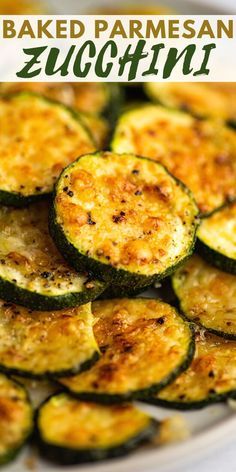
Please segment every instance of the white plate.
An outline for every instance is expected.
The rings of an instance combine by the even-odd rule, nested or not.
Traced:
[[[180,412],[150,406],[141,407],[156,417],[160,419],[172,416],[176,414],[183,415],[191,433],[190,439],[164,447],[141,448],[129,456],[123,458],[90,465],[61,468],[38,460],[30,467],[28,461],[31,453],[26,449],[17,460],[4,468],[5,472],[24,472],[32,470],[36,472],[60,472],[64,470],[68,472],[149,472],[153,471],[164,472],[176,472],[196,462],[205,455],[228,442],[231,435],[235,437],[236,425],[236,414],[225,404],[217,404],[195,412]],[[186,0],[166,0],[157,0],[156,3],[171,6],[183,14],[199,14],[236,13],[236,5],[235,0],[228,0],[226,6],[224,0],[200,0],[196,1]],[[128,3],[136,3],[143,4],[144,0],[115,1],[109,0],[47,0],[51,7],[51,11],[64,14],[84,14],[94,6],[109,4]],[[147,3],[154,4],[155,0],[147,0]]]

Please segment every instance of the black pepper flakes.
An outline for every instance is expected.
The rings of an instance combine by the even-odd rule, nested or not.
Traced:
[[[125,220],[125,215],[127,214],[123,211],[119,211],[121,212],[117,215],[113,215],[112,218],[113,222],[115,223],[119,223]]]
[[[165,318],[163,317],[159,317],[161,318],[157,318],[156,321],[158,324],[163,325],[165,322]]]
[[[142,191],[141,190],[138,190],[134,193],[136,196],[141,195],[142,195]]]
[[[51,274],[50,272],[45,271],[41,273],[41,277],[47,279],[45,278],[49,278]]]
[[[92,225],[96,225],[96,222],[92,219],[90,211],[87,215],[87,224]]]
[[[69,197],[73,197],[74,195],[73,190],[72,192],[71,190],[67,192],[67,194]]]
[[[135,169],[133,169],[132,172],[132,174],[137,174],[135,175],[139,174],[139,170]]]

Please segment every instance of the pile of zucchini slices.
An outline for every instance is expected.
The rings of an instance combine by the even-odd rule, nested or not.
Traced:
[[[236,106],[236,89],[213,84],[147,84],[141,92],[137,85],[134,92],[147,99],[144,104],[122,103],[123,92],[116,85],[53,83],[14,84],[0,84],[0,405],[0,464],[11,461],[30,437],[44,458],[60,464],[72,464],[102,460],[126,454],[143,443],[156,444],[162,423],[132,403],[136,401],[170,408],[195,409],[236,396],[236,133],[232,125]],[[32,396],[32,380],[39,391],[46,381],[53,393],[35,408]],[[212,94],[214,107],[209,107],[209,98]]]

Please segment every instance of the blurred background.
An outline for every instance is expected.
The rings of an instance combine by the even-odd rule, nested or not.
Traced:
[[[148,1],[142,0],[132,0],[125,2],[114,0],[25,0],[0,0],[0,14],[52,14],[56,13],[73,14],[123,14],[169,14],[173,13],[186,14],[191,14],[236,13],[236,0],[178,0],[164,0],[161,2],[153,0]]]

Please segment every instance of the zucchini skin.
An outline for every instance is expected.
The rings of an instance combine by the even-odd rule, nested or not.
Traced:
[[[10,378],[11,382],[13,383],[22,389],[25,393],[25,400],[28,404],[31,410],[31,424],[28,430],[22,438],[22,440],[13,448],[9,451],[2,455],[0,455],[0,467],[7,464],[15,459],[22,449],[27,441],[33,436],[34,430],[34,418],[33,407],[30,398],[26,389],[20,382],[15,379],[14,380]]]
[[[85,449],[87,448],[76,449],[60,446],[47,442],[42,438],[38,424],[38,421],[40,413],[40,409],[53,397],[60,395],[60,394],[54,394],[45,400],[37,410],[35,416],[35,428],[34,439],[39,449],[40,454],[51,462],[62,465],[73,465],[82,463],[95,462],[127,455],[139,446],[149,441],[157,434],[159,427],[159,421],[151,418],[148,426],[137,434],[129,439],[124,443],[113,447],[99,448],[95,448]]]
[[[152,397],[147,400],[144,400],[146,403],[170,409],[175,409],[183,411],[194,410],[199,410],[216,403],[220,403],[225,401],[230,398],[236,398],[236,391],[234,390],[224,394],[211,394],[205,399],[200,401],[190,402],[174,402],[158,399]]]
[[[28,206],[33,203],[35,203],[39,201],[46,200],[50,195],[49,193],[41,194],[34,194],[26,196],[23,196],[22,194],[15,192],[10,192],[2,190],[0,190],[0,204],[2,204],[8,206],[12,206],[18,208],[22,208]]]
[[[55,185],[51,204],[49,212],[49,232],[58,249],[63,255],[66,261],[78,271],[82,269],[90,271],[101,280],[111,284],[128,286],[135,289],[146,287],[152,285],[156,282],[161,280],[169,276],[173,273],[185,262],[190,258],[194,251],[196,240],[198,227],[200,222],[199,217],[199,211],[195,216],[195,226],[192,235],[192,243],[189,247],[187,254],[180,260],[176,263],[169,267],[161,273],[152,275],[135,274],[127,270],[119,269],[88,256],[79,251],[66,237],[61,225],[57,221],[55,205],[58,183],[65,170],[64,169]],[[162,165],[166,172],[186,193],[197,207],[192,193],[185,184],[175,177]],[[68,171],[72,167],[79,161],[80,157],[66,168]],[[153,160],[142,156],[141,156],[136,156],[141,159],[151,161]]]
[[[24,306],[33,310],[45,311],[58,310],[56,311],[67,308],[72,308],[76,306],[83,305],[97,298],[104,290],[106,285],[104,283],[96,281],[95,288],[85,290],[81,292],[73,292],[62,295],[54,296],[49,296],[38,293],[22,288],[14,283],[5,280],[0,276],[0,298],[2,298],[8,302]]]
[[[229,257],[220,253],[217,251],[211,248],[205,244],[198,238],[197,240],[196,249],[199,254],[207,261],[211,264],[220,269],[226,272],[236,275],[236,260],[232,259]]]
[[[37,443],[40,452],[42,456],[55,463],[62,465],[73,465],[82,463],[95,462],[123,456],[129,453],[140,445],[152,439],[157,430],[157,421],[153,419],[150,423],[149,428],[141,432],[137,436],[130,439],[124,444],[114,447],[102,450],[98,448],[87,450],[86,449],[74,450],[69,448],[57,446],[43,441],[38,432],[36,432]]]
[[[49,380],[53,381],[62,376],[65,377],[69,377],[69,376],[84,372],[92,367],[94,363],[96,363],[100,356],[98,352],[95,352],[92,357],[81,364],[77,368],[69,369],[59,371],[55,372],[47,371],[42,374],[32,373],[28,371],[22,369],[14,368],[9,368],[4,365],[0,364],[0,371],[8,375],[13,375],[19,377],[23,377],[28,379],[39,380]]]

